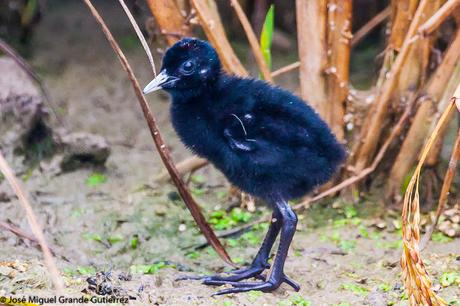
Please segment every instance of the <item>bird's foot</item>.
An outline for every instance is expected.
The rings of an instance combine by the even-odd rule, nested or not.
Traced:
[[[216,292],[212,295],[220,295],[234,293],[245,292],[249,291],[256,290],[264,292],[270,292],[277,289],[280,285],[284,282],[292,287],[296,292],[300,290],[300,285],[285,275],[284,275],[278,280],[274,279],[270,279],[266,281],[260,282],[222,282],[218,284],[222,285],[227,284],[233,286],[233,288],[224,289]],[[215,281],[213,284],[218,285]]]
[[[269,265],[266,266],[253,266],[236,270],[231,271],[229,276],[224,276],[219,275],[207,276],[187,276],[176,279],[179,280],[202,280],[203,284],[208,285],[214,285],[219,286],[231,282],[231,283],[240,281],[241,280],[248,279],[254,277],[265,281],[265,277],[261,274],[264,270],[269,268]]]

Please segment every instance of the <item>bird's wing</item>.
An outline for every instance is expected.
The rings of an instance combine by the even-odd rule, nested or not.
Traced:
[[[226,119],[224,131],[223,132],[224,136],[232,150],[236,151],[245,152],[250,152],[256,150],[257,146],[257,141],[249,137],[247,128],[248,128],[252,125],[251,123],[252,115],[248,114],[241,116],[236,115],[238,114],[231,113]]]

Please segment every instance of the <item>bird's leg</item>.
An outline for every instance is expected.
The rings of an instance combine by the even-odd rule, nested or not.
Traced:
[[[273,263],[273,268],[267,280],[263,282],[226,282],[226,284],[230,284],[234,288],[225,289],[217,292],[216,295],[243,292],[254,290],[258,290],[266,292],[276,290],[284,281],[297,291],[300,289],[300,286],[284,274],[284,265],[292,239],[295,233],[297,221],[297,216],[286,201],[282,200],[279,200],[274,203],[281,217],[281,228],[280,241],[277,253]]]
[[[272,215],[272,219],[266,236],[257,254],[249,267],[237,270],[231,271],[231,275],[225,276],[216,275],[212,276],[196,277],[187,277],[181,278],[181,280],[188,279],[198,279],[203,280],[203,284],[210,285],[223,285],[230,282],[231,283],[250,278],[260,276],[263,271],[269,268],[268,259],[272,247],[281,229],[281,216],[275,211]]]

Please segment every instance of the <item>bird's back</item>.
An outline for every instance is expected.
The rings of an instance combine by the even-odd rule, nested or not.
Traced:
[[[191,103],[173,103],[173,123],[182,139],[195,153],[208,159],[220,169],[232,183],[245,191],[262,198],[274,192],[286,198],[296,198],[302,196],[315,187],[329,180],[345,156],[343,148],[338,142],[326,124],[313,109],[299,98],[288,91],[270,85],[265,82],[251,79],[244,79],[223,74],[215,88]],[[229,146],[224,134],[229,128],[254,148],[246,151]]]

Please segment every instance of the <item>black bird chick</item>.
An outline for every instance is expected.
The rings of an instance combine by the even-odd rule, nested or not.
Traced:
[[[345,157],[345,152],[326,124],[310,106],[292,93],[259,80],[236,77],[223,72],[217,53],[208,42],[186,37],[168,49],[164,57],[161,71],[156,78],[145,87],[144,94],[160,89],[167,91],[172,97],[171,114],[173,126],[184,144],[196,154],[209,160],[225,175],[230,182],[242,190],[267,202],[273,210],[272,220],[266,237],[250,267],[235,271],[229,276],[213,276],[203,277],[203,284],[218,285],[230,284],[234,287],[216,292],[222,294],[258,290],[266,292],[276,290],[284,281],[298,291],[300,286],[284,274],[284,265],[296,228],[297,216],[286,201],[302,196],[329,180]],[[264,282],[238,282],[253,277],[262,278],[261,273],[269,267],[268,260],[271,249],[280,232],[280,241],[271,273]]]

